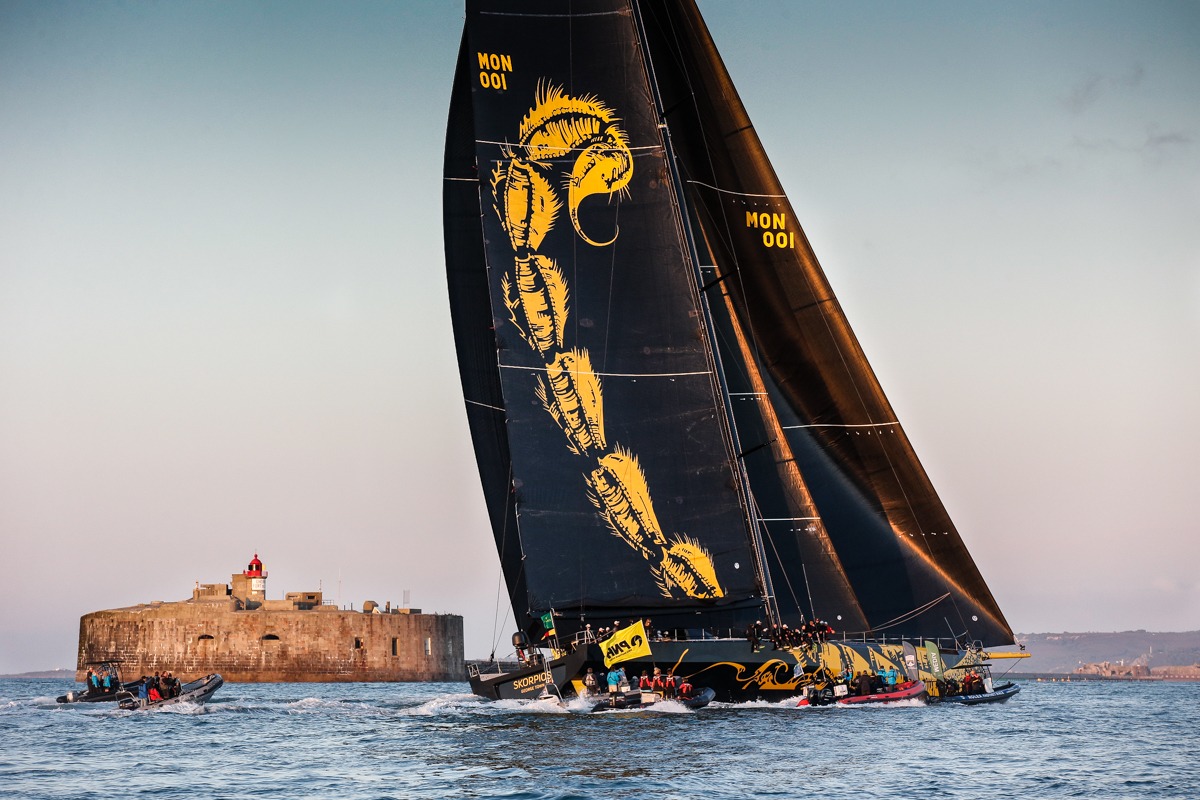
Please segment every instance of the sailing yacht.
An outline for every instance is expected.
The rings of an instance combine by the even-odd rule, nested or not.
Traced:
[[[598,631],[642,622],[650,654],[629,662],[630,671],[656,665],[715,690],[718,700],[788,697],[842,672],[906,667],[902,641],[916,642],[914,669],[932,682],[931,648],[947,666],[981,660],[985,650],[1014,644],[1013,635],[874,375],[785,194],[693,0],[469,0],[450,106],[444,166],[444,230],[448,285],[465,408],[497,552],[515,619],[520,669],[472,676],[472,687],[487,697],[524,697],[555,687],[580,692],[582,671],[610,666]],[[827,624],[820,636],[793,633],[819,620]]]

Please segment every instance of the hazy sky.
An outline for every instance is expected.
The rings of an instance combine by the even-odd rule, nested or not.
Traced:
[[[74,666],[79,616],[94,610],[189,597],[194,583],[224,581],[258,551],[269,569],[268,595],[320,588],[343,604],[390,600],[465,616],[467,656],[484,656],[513,629],[496,618],[499,571],[470,446],[450,331],[441,231],[441,167],[446,115],[463,15],[459,2],[0,2],[0,672]],[[791,200],[892,403],[998,602],[1016,631],[1200,629],[1200,532],[1196,512],[1200,466],[1200,8],[1195,2],[823,3],[703,0],[700,6]]]

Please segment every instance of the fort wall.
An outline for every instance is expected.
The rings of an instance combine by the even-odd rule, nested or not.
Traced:
[[[462,616],[412,613],[366,613],[321,606],[300,610],[295,602],[271,601],[249,611],[235,597],[221,598],[209,596],[181,602],[150,604],[86,614],[80,621],[77,679],[83,680],[89,662],[119,659],[121,675],[126,679],[168,670],[186,681],[215,671],[232,682],[460,681],[463,677],[463,625]]]

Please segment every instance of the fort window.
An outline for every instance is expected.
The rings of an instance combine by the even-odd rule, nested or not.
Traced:
[[[278,641],[279,637],[274,634],[267,634],[262,637],[262,641]]]
[[[363,640],[359,637],[355,637],[353,646],[355,650],[362,649],[363,647]]]
[[[398,656],[398,638],[394,636],[391,640],[391,656]]]
[[[215,638],[211,635],[207,634],[203,634],[198,637],[198,641],[209,641]]]
[[[432,639],[428,637],[425,640],[425,653],[428,657],[432,655]]]

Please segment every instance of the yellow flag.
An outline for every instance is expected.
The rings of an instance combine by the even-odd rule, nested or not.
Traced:
[[[620,662],[640,657],[651,657],[651,652],[646,631],[643,622],[639,621],[619,630],[609,637],[600,642],[606,668]]]

